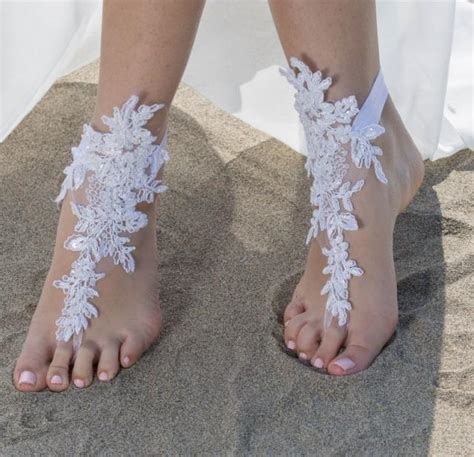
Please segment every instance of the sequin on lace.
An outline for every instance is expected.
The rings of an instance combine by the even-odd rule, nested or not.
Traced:
[[[88,327],[88,320],[99,315],[97,309],[90,300],[99,296],[95,285],[106,273],[96,271],[97,264],[102,258],[110,257],[115,265],[120,265],[128,273],[135,271],[135,263],[132,253],[135,247],[129,244],[130,240],[127,235],[138,231],[147,225],[147,215],[135,209],[137,204],[143,202],[152,203],[155,195],[168,189],[156,176],[164,162],[169,160],[166,144],[166,134],[161,144],[153,144],[156,139],[144,126],[157,110],[165,104],[142,105],[135,111],[139,98],[133,94],[121,108],[114,108],[112,117],[103,116],[102,120],[111,130],[106,133],[97,132],[89,125],[84,125],[82,138],[78,147],[72,148],[73,162],[63,171],[66,175],[56,202],[61,202],[69,191],[78,191],[83,185],[88,204],[79,204],[71,201],[72,212],[78,219],[73,234],[66,239],[64,246],[67,250],[79,252],[79,257],[73,262],[69,273],[53,283],[55,287],[63,290],[65,297],[62,315],[57,321],[56,339],[60,341],[67,341],[74,335],[78,335]]]
[[[365,181],[361,179],[354,182],[344,179],[350,166],[348,158],[349,152],[353,163],[357,168],[369,168],[373,165],[376,176],[379,181],[386,184],[387,180],[378,159],[382,154],[382,150],[370,142],[386,131],[379,124],[380,114],[386,99],[386,88],[380,75],[378,87],[381,96],[375,98],[378,105],[375,110],[376,123],[354,122],[359,111],[355,96],[350,96],[334,102],[324,101],[324,92],[333,84],[330,77],[323,79],[320,71],[312,73],[306,64],[293,56],[290,60],[290,66],[298,70],[297,75],[293,69],[280,69],[280,73],[285,76],[295,89],[295,106],[304,129],[307,143],[307,159],[305,165],[308,175],[314,178],[311,189],[310,200],[314,208],[306,241],[306,244],[326,230],[328,245],[321,250],[327,258],[327,265],[322,272],[330,277],[321,290],[321,295],[327,295],[324,323],[325,329],[329,326],[333,317],[337,317],[339,326],[345,325],[348,320],[348,313],[352,308],[349,299],[349,281],[352,276],[360,276],[365,273],[349,255],[349,244],[344,238],[345,231],[354,231],[358,229],[358,224],[351,199],[352,195],[361,190]]]

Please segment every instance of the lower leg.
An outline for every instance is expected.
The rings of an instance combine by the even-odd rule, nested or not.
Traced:
[[[421,182],[423,171],[421,159],[389,96],[384,107],[380,122],[386,132],[375,141],[384,153],[381,162],[388,179],[388,186],[379,182],[371,170],[364,174],[349,162],[348,175],[353,183],[360,178],[365,179],[365,185],[353,198],[354,212],[359,224],[359,230],[348,232],[346,239],[350,246],[350,257],[355,259],[365,272],[363,276],[351,278],[348,289],[352,307],[348,326],[340,327],[335,321],[326,329],[322,326],[326,297],[321,295],[321,290],[329,277],[321,273],[328,260],[321,252],[321,247],[327,247],[327,238],[321,234],[312,240],[304,274],[285,312],[285,339],[289,348],[298,352],[301,359],[309,361],[318,368],[325,368],[333,375],[352,374],[368,367],[394,332],[398,316],[395,275],[392,248],[393,229],[397,214],[409,203]],[[335,100],[354,95],[360,108],[367,97],[379,69],[375,6],[374,1],[354,2],[348,0],[308,2],[295,2],[287,0],[270,0],[270,6],[286,56],[298,58],[306,63],[312,71],[320,70],[327,76],[333,77],[333,83],[325,93],[325,100]],[[342,354],[337,354],[344,347]]]
[[[112,380],[121,365],[127,367],[134,363],[159,335],[161,317],[155,285],[157,262],[155,222],[158,197],[153,204],[144,204],[138,209],[148,215],[148,224],[130,237],[136,264],[135,271],[128,274],[120,267],[115,267],[97,283],[98,298],[92,300],[99,312],[99,317],[91,320],[75,358],[71,341],[59,342],[55,339],[56,321],[61,314],[64,302],[64,293],[51,284],[69,271],[77,255],[64,248],[64,240],[73,233],[77,218],[71,213],[71,196],[68,191],[62,205],[53,260],[21,354],[14,370],[14,383],[21,391],[39,391],[47,386],[52,390],[64,390],[69,384],[69,367],[73,364],[72,377],[77,387],[85,387],[93,381],[93,364],[98,364],[97,374],[100,380]],[[90,124],[97,131],[108,132],[108,127],[102,121],[102,115],[111,116],[113,107],[121,107],[132,94],[139,95],[141,104],[164,103],[164,107],[156,112],[146,125],[159,142],[165,133],[169,109],[188,59],[205,0],[139,0],[132,2],[120,0],[105,0],[104,5],[100,73],[96,107]]]
[[[358,1],[344,0],[295,1],[287,0],[269,0],[271,11],[285,55],[288,59],[292,56],[300,58],[314,71],[319,70],[333,78],[333,85],[327,90],[327,97],[332,100],[351,95],[355,95],[360,106],[365,99],[372,83],[379,69],[379,58],[374,0],[362,0]]]
[[[148,128],[160,139],[164,133],[168,112],[187,63],[198,27],[205,0],[137,0],[133,2],[125,0],[105,0],[103,13],[100,72],[95,111],[92,118],[92,125],[99,130],[108,129],[101,121],[102,114],[110,115],[113,107],[122,105],[131,94],[139,95],[141,103],[148,104],[159,102],[166,106],[157,112],[148,124]]]

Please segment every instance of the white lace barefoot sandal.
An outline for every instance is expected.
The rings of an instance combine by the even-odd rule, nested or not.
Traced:
[[[358,222],[353,213],[352,195],[361,190],[365,182],[363,178],[353,182],[345,179],[350,166],[348,154],[356,167],[370,169],[373,164],[376,178],[384,184],[388,183],[378,158],[382,153],[382,149],[370,142],[386,131],[379,123],[388,94],[381,70],[377,75],[369,94],[360,111],[355,96],[346,97],[334,102],[324,101],[324,92],[333,84],[330,77],[323,79],[320,71],[312,72],[306,64],[296,57],[291,57],[290,66],[298,70],[298,75],[290,68],[279,70],[296,89],[294,106],[298,112],[304,129],[307,146],[307,159],[305,165],[308,175],[314,178],[311,189],[310,201],[314,208],[306,244],[321,233],[326,232],[328,247],[322,249],[323,254],[328,257],[328,264],[322,271],[330,277],[320,292],[327,297],[324,319],[324,328],[329,327],[333,318],[337,317],[339,327],[348,324],[348,313],[352,308],[349,298],[349,281],[352,276],[361,276],[365,273],[349,255],[349,244],[344,238],[345,231],[354,231],[358,229]]]
[[[137,204],[144,202],[152,203],[156,194],[168,189],[156,176],[166,160],[170,160],[167,149],[167,130],[160,144],[154,144],[157,138],[144,126],[164,104],[142,105],[135,109],[140,97],[133,95],[120,108],[114,107],[112,117],[103,116],[102,120],[111,132],[102,133],[95,130],[89,125],[84,125],[80,144],[72,149],[73,161],[64,171],[66,175],[56,202],[61,202],[69,191],[74,196],[82,192],[81,204],[71,199],[71,211],[78,219],[73,234],[64,241],[65,249],[78,252],[79,256],[72,264],[70,273],[53,282],[54,287],[62,289],[65,295],[64,305],[61,317],[57,320],[56,340],[67,342],[73,337],[75,349],[79,345],[82,333],[88,326],[89,319],[98,316],[98,309],[89,301],[99,296],[95,287],[97,282],[107,274],[103,271],[97,271],[97,262],[108,258],[129,273],[135,271],[135,262],[132,253],[135,248],[127,235],[137,232],[148,224],[147,214],[136,210]]]

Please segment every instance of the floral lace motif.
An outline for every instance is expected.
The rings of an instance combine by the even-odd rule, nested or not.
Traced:
[[[344,240],[344,232],[348,230],[353,231],[358,229],[358,222],[353,213],[352,195],[362,189],[365,181],[361,179],[353,183],[344,179],[350,166],[347,159],[349,146],[352,161],[357,168],[370,168],[373,163],[377,180],[388,183],[377,156],[382,156],[382,150],[370,142],[386,131],[378,123],[353,127],[352,122],[359,111],[355,96],[350,96],[334,102],[324,101],[324,92],[333,84],[330,77],[323,79],[320,71],[312,73],[308,66],[294,56],[290,60],[290,66],[299,70],[297,76],[292,69],[280,69],[280,73],[295,87],[295,107],[299,114],[305,133],[307,144],[307,159],[305,165],[308,175],[314,178],[311,189],[310,200],[314,208],[306,244],[326,230],[329,245],[321,250],[328,259],[327,265],[322,272],[330,276],[320,293],[327,296],[324,323],[325,329],[329,326],[333,317],[338,317],[338,323],[341,327],[346,324],[351,306],[349,299],[348,283],[352,276],[361,276],[364,272],[349,255],[349,243]]]
[[[110,128],[110,133],[97,132],[89,125],[84,125],[82,138],[78,147],[72,148],[73,162],[63,171],[66,175],[56,202],[61,202],[69,191],[76,191],[85,183],[86,206],[71,201],[72,212],[78,219],[73,234],[66,239],[64,246],[67,250],[79,252],[79,256],[72,264],[70,273],[53,282],[54,286],[63,290],[65,297],[62,315],[57,321],[56,339],[60,341],[67,341],[74,335],[78,335],[88,327],[88,319],[98,316],[98,311],[90,300],[97,297],[96,284],[106,274],[96,271],[97,262],[106,257],[110,257],[115,265],[121,265],[127,273],[134,272],[135,264],[132,252],[135,248],[129,244],[130,239],[126,234],[137,232],[148,224],[147,215],[135,209],[139,202],[152,203],[155,195],[168,189],[156,176],[161,167],[169,158],[166,148],[166,135],[162,144],[153,144],[156,139],[144,126],[157,110],[165,104],[142,105],[135,111],[139,98],[134,95],[120,108],[114,108],[112,117],[103,116],[102,121]]]

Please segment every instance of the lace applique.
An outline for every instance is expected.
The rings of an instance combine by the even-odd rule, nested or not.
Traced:
[[[70,273],[53,282],[54,287],[64,290],[65,298],[62,315],[57,321],[56,339],[60,341],[67,341],[74,335],[78,335],[88,327],[88,319],[99,316],[97,310],[90,300],[97,297],[96,283],[106,275],[96,271],[97,262],[106,257],[110,257],[115,265],[120,265],[128,273],[135,271],[135,263],[132,253],[135,247],[129,244],[130,240],[127,234],[136,232],[147,225],[147,215],[135,209],[137,204],[143,202],[152,203],[155,195],[168,189],[156,176],[161,167],[169,158],[166,148],[166,134],[161,144],[153,144],[156,139],[144,126],[157,110],[165,104],[142,105],[135,111],[139,98],[134,95],[120,109],[114,108],[112,117],[103,116],[102,120],[110,129],[109,133],[96,132],[90,125],[84,125],[82,138],[78,147],[72,148],[73,162],[63,171],[66,175],[56,202],[61,202],[69,191],[77,191],[84,183],[87,205],[71,202],[72,213],[78,218],[73,234],[66,239],[64,246],[67,250],[79,252],[79,256],[72,264]]]
[[[329,326],[333,317],[338,317],[338,323],[341,327],[346,324],[351,306],[349,299],[348,283],[352,276],[361,276],[364,272],[349,255],[349,243],[344,240],[344,232],[358,230],[358,222],[353,213],[352,195],[361,190],[364,184],[364,178],[353,183],[345,180],[349,165],[347,158],[350,148],[350,157],[357,168],[370,168],[373,164],[377,179],[384,183],[388,183],[378,159],[382,154],[382,150],[370,142],[386,131],[378,124],[385,99],[383,79],[377,82],[378,97],[373,97],[379,105],[376,110],[377,114],[370,113],[370,107],[363,112],[370,118],[377,117],[376,121],[366,125],[366,120],[352,123],[360,111],[355,97],[350,96],[334,102],[324,101],[324,92],[333,84],[330,77],[323,79],[320,71],[313,73],[304,62],[292,56],[290,66],[299,70],[297,76],[292,69],[280,69],[280,73],[295,87],[295,107],[299,114],[305,133],[307,144],[307,159],[305,165],[308,175],[314,178],[311,189],[310,200],[314,209],[308,234],[306,244],[323,232],[327,234],[328,246],[321,250],[328,259],[327,265],[322,272],[330,276],[320,293],[327,296],[324,324],[325,328]]]

